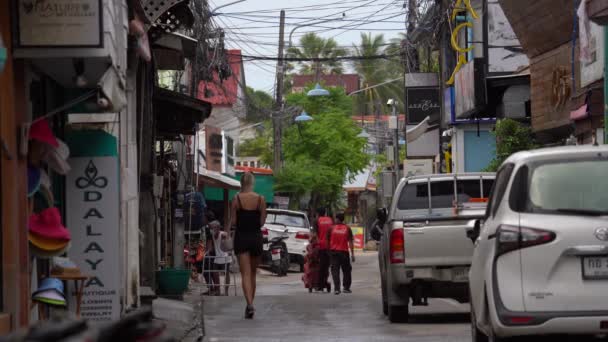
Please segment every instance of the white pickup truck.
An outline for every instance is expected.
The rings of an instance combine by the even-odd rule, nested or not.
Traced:
[[[461,302],[468,302],[468,274],[474,247],[473,243],[466,236],[466,231],[474,228],[474,220],[484,216],[486,205],[495,177],[495,173],[467,173],[463,174],[449,174],[423,175],[402,179],[397,188],[389,211],[380,208],[376,227],[382,231],[375,235],[380,239],[379,252],[379,262],[381,277],[383,310],[391,322],[408,322],[410,299],[412,305],[428,305],[428,298],[451,298]]]

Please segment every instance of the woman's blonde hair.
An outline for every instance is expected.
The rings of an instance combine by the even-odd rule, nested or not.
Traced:
[[[255,184],[255,180],[254,175],[250,172],[245,172],[241,178],[240,183],[241,181],[241,191],[253,191],[254,186]]]

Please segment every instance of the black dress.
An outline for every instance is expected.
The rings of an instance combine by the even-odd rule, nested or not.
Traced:
[[[253,210],[247,210],[243,208],[240,198],[237,194],[236,196],[238,203],[236,214],[237,221],[234,242],[234,250],[236,255],[247,253],[255,257],[261,256],[263,252],[263,238],[261,230],[261,195],[258,200],[258,207]]]

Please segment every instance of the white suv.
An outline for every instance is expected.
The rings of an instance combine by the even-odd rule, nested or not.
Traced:
[[[471,309],[473,341],[499,341],[506,337],[548,334],[608,334],[608,297],[605,292],[608,287],[608,145],[598,146],[575,146],[543,149],[515,154],[505,161],[498,172],[483,222],[479,222],[467,234],[476,244],[470,274]]]

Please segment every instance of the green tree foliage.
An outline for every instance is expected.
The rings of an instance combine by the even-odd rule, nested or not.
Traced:
[[[353,61],[353,65],[357,73],[363,80],[362,88],[372,87],[380,84],[403,76],[403,68],[398,63],[394,63],[392,59],[388,60],[384,59],[365,58]],[[358,113],[367,114],[386,113],[387,109],[384,104],[388,98],[402,99],[404,92],[403,82],[396,81],[387,84],[366,90],[356,95],[356,104]],[[376,35],[361,33],[361,42],[358,46],[354,46],[355,54],[360,57],[370,57],[385,54],[395,54],[387,48],[393,45],[387,45],[382,34]],[[399,109],[400,113],[404,110],[403,101],[399,101]],[[396,53],[400,53],[398,49]]]
[[[307,193],[311,194],[310,206],[314,208],[320,205],[336,206],[342,192],[342,187],[348,175],[355,175],[369,164],[369,156],[365,154],[364,149],[366,143],[365,139],[356,137],[361,132],[358,127],[350,118],[349,114],[352,106],[351,99],[345,95],[342,89],[330,89],[330,96],[310,98],[302,94],[292,94],[287,97],[287,105],[302,107],[315,119],[313,121],[292,125],[286,129],[283,141],[284,163],[283,170],[276,176],[276,191],[291,193],[295,200]]]
[[[259,122],[270,118],[270,116],[274,102],[273,98],[267,93],[263,91],[259,90],[255,90],[250,87],[246,87],[247,105],[247,120],[250,122]]]
[[[496,137],[496,155],[484,171],[492,172],[496,172],[502,163],[511,155],[517,152],[533,149],[538,147],[538,145],[534,139],[531,128],[511,119],[502,119],[497,122],[494,134]]]
[[[299,47],[290,47],[287,51],[287,56],[293,58],[319,59],[320,58],[335,58],[347,55],[347,50],[339,47],[336,41],[331,38],[326,39],[319,36],[314,33],[308,33],[301,37]],[[341,60],[331,60],[327,61],[317,61],[299,62],[300,68],[300,73],[305,74],[313,74],[317,73],[318,75],[335,73],[340,74],[343,72],[343,66]]]

